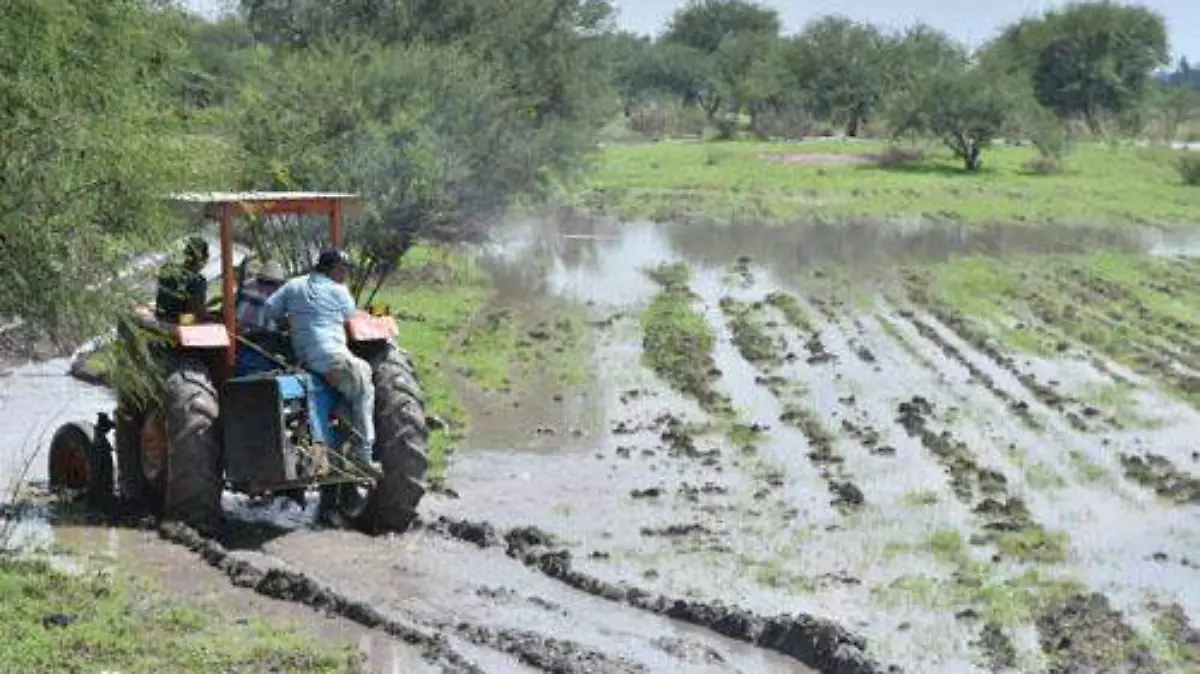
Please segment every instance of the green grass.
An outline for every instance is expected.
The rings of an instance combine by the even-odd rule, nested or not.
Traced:
[[[919,301],[958,312],[979,328],[1016,351],[1045,355],[1056,353],[1061,345],[1078,344],[1159,381],[1183,400],[1200,407],[1200,395],[1189,378],[1178,371],[1200,366],[1200,358],[1195,357],[1196,326],[1200,326],[1200,266],[1193,262],[1123,252],[1109,251],[1074,255],[1020,255],[1003,258],[965,256],[910,272],[910,292]],[[1153,426],[1157,422],[1139,413],[1132,392],[1119,387],[1081,392],[1080,396],[1128,425]],[[1185,368],[1164,367],[1163,357],[1181,363]]]
[[[1200,189],[1183,185],[1175,168],[1178,153],[1156,149],[1118,148],[1097,144],[1082,144],[1066,158],[1066,172],[1054,175],[1031,175],[1024,166],[1038,154],[1031,148],[996,148],[985,153],[985,171],[968,175],[948,151],[933,146],[922,161],[885,168],[872,165],[821,165],[786,163],[768,160],[769,155],[808,153],[834,154],[880,152],[883,144],[829,141],[799,144],[750,142],[669,142],[605,147],[596,170],[573,195],[577,204],[591,211],[610,213],[628,219],[744,221],[748,219],[787,224],[802,218],[864,215],[890,219],[932,218],[981,223],[1002,221],[1037,224],[1129,224],[1181,225],[1195,222],[1200,202]]]
[[[931,490],[917,490],[904,494],[901,498],[901,502],[908,507],[927,507],[938,504],[939,500],[937,493]]]
[[[753,445],[759,442],[766,436],[766,432],[754,426],[741,423],[732,423],[727,432],[727,437],[733,445],[740,448]]]
[[[953,576],[944,578],[927,575],[908,575],[899,577],[887,585],[875,588],[873,593],[889,605],[921,605],[929,608],[944,609],[968,605],[978,607],[984,620],[993,620],[1006,627],[1014,627],[1029,623],[1041,608],[1061,601],[1069,594],[1080,590],[1082,586],[1074,579],[1053,577],[1038,568],[1031,568],[1014,575],[1003,575],[995,565],[971,559],[965,538],[956,530],[945,529],[932,532],[921,547],[896,543],[889,551],[891,555],[908,554],[922,547],[939,561],[954,568]]]
[[[67,575],[53,571],[43,563],[0,556],[0,597],[4,597],[0,621],[0,668],[7,672],[120,672],[124,674],[168,672],[180,673],[239,672],[360,672],[357,653],[348,648],[319,647],[311,638],[259,620],[240,621],[171,602],[136,581],[119,580],[101,575]],[[72,621],[63,627],[43,625],[53,616],[65,616]]]
[[[399,319],[399,344],[412,355],[426,399],[426,413],[443,417],[449,424],[448,429],[431,432],[429,452],[431,479],[444,478],[447,459],[455,441],[460,439],[470,422],[468,411],[459,400],[451,380],[448,364],[456,338],[488,298],[491,292],[486,278],[465,259],[451,253],[426,247],[415,247],[405,256],[393,282],[376,296],[376,303],[390,306]],[[490,346],[473,350],[476,368],[485,363],[481,377],[494,378],[497,363],[506,362],[504,349],[494,349]]]
[[[665,264],[648,272],[662,288],[641,316],[643,336],[643,361],[646,366],[677,390],[695,398],[706,411],[722,417],[732,416],[733,411],[729,400],[715,391],[713,385],[717,378],[712,353],[715,346],[715,335],[704,317],[694,308],[695,296],[687,285],[690,275],[688,267],[682,264]]]
[[[568,308],[555,310],[553,321],[517,313],[509,309],[483,310],[457,336],[449,354],[457,367],[479,390],[506,394],[520,389],[520,382],[529,382],[534,375],[549,374],[557,384],[566,387],[581,387],[589,381],[589,362],[584,356],[590,341],[585,320],[579,312]]]

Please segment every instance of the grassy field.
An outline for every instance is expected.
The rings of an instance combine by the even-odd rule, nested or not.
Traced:
[[[253,619],[237,621],[169,601],[137,582],[99,574],[69,575],[54,571],[41,562],[0,557],[0,596],[4,597],[0,626],[0,672],[119,672],[123,674],[167,672],[183,673],[242,672],[348,673],[361,671],[357,654],[348,649],[322,648],[298,633]]]
[[[919,302],[951,318],[963,315],[981,336],[998,340],[1014,350],[1045,356],[1056,356],[1069,341],[1082,344],[1164,384],[1181,399],[1200,409],[1200,387],[1188,371],[1198,366],[1195,335],[1200,324],[1200,265],[1193,259],[1175,259],[1114,252],[1100,252],[1086,255],[1060,256],[1023,256],[1006,259],[965,256],[937,265],[908,271],[908,290]],[[1096,391],[1107,405],[1120,408],[1120,391]]]
[[[1195,223],[1200,207],[1200,189],[1183,185],[1175,166],[1180,153],[1161,149],[1079,145],[1066,158],[1063,173],[1042,175],[1027,168],[1038,153],[1031,147],[999,147],[984,154],[985,169],[975,174],[966,173],[950,152],[939,145],[926,145],[922,159],[887,166],[831,156],[883,152],[887,146],[877,142],[828,141],[797,143],[719,142],[675,141],[646,144],[608,146],[602,151],[596,172],[573,194],[574,203],[592,212],[612,214],[627,219],[791,222],[801,218],[867,216],[889,219],[929,218],[967,222],[1014,222],[1036,224],[1118,224],[1139,223],[1174,226]]]
[[[464,385],[499,396],[520,395],[533,370],[552,376],[563,387],[579,386],[588,380],[588,360],[581,355],[589,342],[583,317],[566,311],[556,313],[552,321],[546,316],[520,314],[503,307],[491,306],[492,289],[486,275],[463,256],[453,251],[422,246],[409,251],[391,283],[376,297],[376,303],[388,305],[399,318],[399,342],[413,356],[426,396],[426,411],[449,422],[449,428],[433,432],[430,445],[431,479],[444,479],[447,459],[456,441],[462,438],[470,423],[469,412],[461,402],[458,386]]]

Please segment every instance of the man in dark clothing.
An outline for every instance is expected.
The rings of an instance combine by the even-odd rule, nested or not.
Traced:
[[[170,262],[163,267],[159,275],[155,314],[158,319],[170,322],[178,322],[182,314],[192,314],[197,322],[207,319],[207,281],[201,273],[209,258],[208,241],[198,236],[189,239],[184,250],[182,263]]]

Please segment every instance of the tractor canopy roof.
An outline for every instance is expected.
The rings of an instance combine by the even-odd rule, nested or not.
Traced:
[[[203,208],[208,216],[215,217],[218,210],[227,209],[230,216],[297,214],[323,216],[332,216],[336,207],[341,217],[353,217],[361,211],[362,204],[360,195],[349,193],[323,192],[198,192],[194,193],[179,193],[170,195],[168,200],[183,205],[194,205]]]

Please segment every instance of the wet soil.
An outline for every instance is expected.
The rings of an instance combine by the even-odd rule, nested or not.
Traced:
[[[525,219],[500,231],[499,248],[480,259],[499,281],[490,311],[526,311],[535,295],[580,308],[593,331],[594,377],[566,400],[593,412],[586,434],[569,432],[574,421],[544,422],[567,405],[546,391],[512,389],[519,406],[501,410],[457,452],[447,480],[457,499],[434,494],[422,505],[425,527],[399,537],[375,539],[312,527],[307,513],[293,521],[233,503],[226,507],[243,529],[218,544],[181,531],[169,534],[252,591],[331,611],[418,654],[427,665],[464,671],[844,671],[977,672],[1160,671],[1141,645],[1148,621],[1159,618],[1161,640],[1185,650],[1200,601],[1196,580],[1192,487],[1200,414],[1154,385],[1183,386],[1195,360],[1187,322],[1175,325],[1108,285],[1078,277],[1075,316],[1040,291],[1009,299],[1036,338],[1066,345],[1047,356],[1022,355],[930,290],[925,276],[902,271],[965,254],[1068,254],[1097,247],[1126,251],[1149,249],[1155,241],[1138,230],[1051,232],[1041,228],[875,227],[872,223],[731,229],[551,218]],[[1134,335],[1145,360],[1120,364],[1082,329],[1088,319],[1107,320],[1100,301],[1149,326]],[[1199,270],[1180,265],[1159,281],[1178,289]],[[1131,401],[1089,396],[1089,388],[1136,390]],[[1178,611],[1146,608],[1145,596],[1171,597]],[[1152,427],[1133,422],[1151,410],[1164,421]],[[529,318],[553,327],[557,315]]]
[[[1051,674],[1066,674],[1070,672],[1091,671],[1138,674],[1148,674],[1161,671],[1161,666],[1140,642],[1138,637],[1124,620],[1120,612],[1113,609],[1104,594],[1093,593],[1073,596],[1063,603],[1037,616],[1041,645],[1051,663],[1050,670]]]

